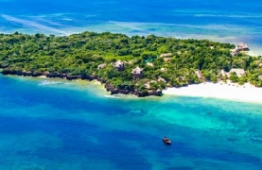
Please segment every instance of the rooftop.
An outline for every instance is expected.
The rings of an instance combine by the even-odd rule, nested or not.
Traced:
[[[122,61],[118,60],[118,61],[114,63],[114,67],[123,67],[124,65],[124,63]]]
[[[231,69],[229,73],[235,72],[238,77],[242,77],[241,76],[246,74],[244,70],[245,69],[238,68],[234,68],[232,69]]]
[[[240,43],[236,46],[239,48],[248,48],[247,44],[245,43]]]
[[[171,57],[172,55],[172,53],[164,53],[159,56],[161,57]]]
[[[99,65],[98,65],[97,69],[101,69],[105,67],[106,65],[106,63],[104,63]]]
[[[132,70],[132,74],[142,74],[143,70],[143,69],[138,66],[136,68]]]

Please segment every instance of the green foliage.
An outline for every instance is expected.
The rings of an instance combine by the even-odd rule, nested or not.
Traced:
[[[245,76],[243,76],[238,79],[238,84],[242,85],[246,83],[247,81],[247,77]]]
[[[213,83],[217,83],[217,76],[214,74],[211,75],[211,80]]]
[[[214,42],[207,40],[183,39],[183,40],[172,38],[158,37],[154,35],[149,35],[146,37],[135,36],[129,37],[122,34],[114,34],[107,32],[102,33],[88,32],[66,36],[59,36],[39,34],[31,35],[23,34],[16,32],[13,34],[0,34],[0,68],[14,71],[44,73],[60,73],[80,77],[96,76],[112,84],[116,87],[123,89],[137,89],[146,94],[146,89],[145,84],[154,81],[150,85],[153,90],[166,88],[167,85],[177,87],[189,84],[198,83],[204,80],[198,79],[194,71],[199,69],[203,74],[204,78],[209,81],[217,82],[218,78],[225,80],[227,78],[219,76],[218,71],[222,69],[227,71],[233,68],[242,68],[248,71],[248,76],[239,78],[232,72],[230,80],[242,84],[248,81],[257,86],[262,86],[261,80],[257,77],[262,74],[262,69],[259,67],[262,62],[261,57],[252,57],[242,54],[232,57],[229,50],[234,48],[232,44]],[[137,66],[143,68],[143,76],[138,79],[133,79],[131,72]],[[124,71],[119,71],[113,67],[113,63],[119,60],[126,62]],[[168,58],[162,57],[158,57],[163,53],[173,53]],[[101,69],[97,69],[98,65],[105,63],[105,67]],[[158,81],[158,77],[162,77],[165,81]],[[154,66],[147,66],[149,61]]]
[[[233,82],[238,82],[239,79],[236,73],[235,72],[231,72],[233,73],[230,73],[230,78],[229,79]]]

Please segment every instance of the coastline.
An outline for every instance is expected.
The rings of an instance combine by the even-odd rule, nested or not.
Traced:
[[[34,68],[28,69],[33,63],[28,60],[24,60],[23,56],[17,55],[15,62],[8,61],[10,56],[5,55],[1,61],[0,66],[3,70],[0,71],[4,75],[9,75],[28,76],[44,78],[61,78],[69,80],[81,79],[84,80],[97,80],[102,83],[106,90],[112,94],[132,94],[139,97],[152,96],[162,96],[162,89],[169,87],[180,87],[205,81],[216,80],[227,79],[230,77],[222,75],[240,71],[243,73],[239,76],[249,74],[245,81],[249,81],[256,86],[261,86],[261,76],[258,69],[262,63],[261,59],[250,56],[249,67],[245,68],[249,72],[245,72],[242,65],[233,67],[231,63],[238,62],[245,62],[245,55],[240,54],[241,58],[231,57],[241,51],[249,50],[249,48],[242,48],[237,47],[236,52],[231,53],[235,46],[232,44],[227,43],[211,42],[207,40],[190,39],[184,40],[170,38],[171,43],[184,43],[188,45],[182,46],[179,45],[170,49],[163,39],[167,40],[167,38],[154,36],[148,36],[149,41],[153,46],[153,42],[163,46],[168,49],[169,53],[162,53],[158,51],[157,47],[152,49],[152,53],[148,54],[141,53],[149,50],[149,44],[139,47],[140,52],[137,52],[137,41],[145,42],[145,37],[141,37],[137,36],[133,39],[123,35],[128,43],[123,43],[124,49],[131,50],[123,52],[114,46],[110,46],[107,52],[94,50],[95,48],[100,49],[101,43],[99,46],[100,39],[109,40],[113,37],[117,39],[122,39],[121,34],[114,34],[109,32],[101,33],[96,33],[87,31],[76,35],[76,40],[72,41],[69,36],[64,38],[71,42],[85,42],[91,46],[87,48],[83,45],[69,46],[63,43],[59,45],[65,45],[65,48],[55,47],[65,58],[61,59],[58,55],[53,55],[47,47],[43,53],[48,56],[50,55],[55,58],[50,60],[47,65],[43,66],[43,62],[46,58],[42,58],[41,49],[35,49],[37,57],[33,59]],[[22,45],[29,42],[31,43],[35,41],[30,35],[25,35],[17,33],[10,35],[2,35],[4,38],[10,36],[15,38],[22,36],[27,37],[26,41],[18,42]],[[97,46],[94,47],[85,40],[87,36],[96,42]],[[60,42],[59,38],[49,38],[44,35],[40,35],[46,38],[50,42]],[[67,54],[66,48],[71,47],[77,56]],[[88,51],[91,55],[87,57],[80,53]],[[70,66],[65,65],[64,60],[74,61],[68,65]],[[52,65],[55,61],[59,65],[55,70]],[[184,54],[194,56],[185,60]],[[181,60],[183,60],[183,67],[177,67]],[[219,60],[214,63],[212,58],[219,57]],[[176,69],[177,74],[173,75],[172,67]],[[124,61],[120,56],[127,56]],[[81,63],[81,69],[76,66]],[[192,66],[192,59],[196,63]],[[234,83],[239,80],[235,77]],[[193,43],[195,48],[190,48]],[[209,53],[213,55],[203,55]],[[135,56],[140,58],[135,60]],[[248,77],[254,77],[252,80]],[[39,44],[43,44],[39,40]],[[31,55],[31,52],[26,55]],[[216,69],[216,72],[211,71]],[[9,43],[10,46],[14,45]],[[33,48],[29,50],[33,51]]]
[[[163,89],[163,94],[166,95],[184,96],[193,97],[214,98],[227,100],[232,101],[237,101],[253,103],[258,103],[262,104],[262,88],[259,88],[254,86],[249,83],[246,83],[242,86],[235,83],[232,83],[228,81],[228,82],[224,83],[224,82],[215,83],[207,82],[199,84],[189,85],[185,87],[176,88],[174,87],[168,88],[164,90]]]
[[[42,79],[48,78],[53,79],[51,78],[65,79],[70,81],[73,80],[80,80],[85,81],[83,80],[90,81],[95,81],[99,82],[100,85],[104,87],[107,92],[110,92],[111,95],[116,94],[126,94],[124,95],[131,94],[139,97],[154,96],[160,96],[162,95],[162,91],[154,90],[147,90],[146,93],[140,91],[136,89],[127,89],[124,87],[115,87],[110,83],[107,82],[101,78],[97,76],[83,76],[79,75],[73,76],[67,74],[57,73],[36,73],[33,71],[28,72],[24,71],[19,71],[11,70],[7,69],[7,70],[0,71],[1,74],[4,75],[12,75],[30,77],[36,77]]]
[[[241,85],[228,81],[226,82],[219,82],[217,83],[207,82],[180,87],[168,87],[162,91],[163,95],[162,97],[166,96],[173,97],[182,97],[180,96],[192,97],[209,98],[220,99],[230,101],[237,101],[247,103],[253,103],[262,104],[262,88],[256,87],[248,83]],[[76,85],[80,87],[84,87],[88,85],[94,86],[101,91],[95,94],[109,98],[122,99],[135,99],[135,100],[139,99],[145,100],[143,99],[159,100],[159,96],[150,95],[145,98],[137,96],[131,93],[127,94],[119,93],[114,94],[110,94],[110,93],[100,81],[96,79],[90,81],[86,80],[80,79],[69,80],[60,78],[50,78],[44,75],[35,77],[29,76],[19,76],[17,77],[35,78],[40,80],[53,81],[59,81],[64,80],[67,82],[71,82]],[[9,75],[12,76],[18,76],[16,75]]]
[[[149,95],[144,97],[140,97],[134,94],[130,93],[126,94],[122,93],[119,93],[111,94],[111,91],[108,91],[103,83],[97,79],[90,80],[82,79],[75,79],[69,80],[65,78],[52,78],[45,76],[47,75],[35,76],[24,76],[14,75],[12,74],[8,75],[0,74],[0,76],[6,76],[10,77],[23,79],[27,81],[34,80],[41,80],[43,81],[38,84],[41,86],[46,86],[60,84],[64,84],[71,85],[71,87],[77,86],[75,87],[80,88],[86,88],[87,90],[91,88],[93,93],[98,96],[103,97],[115,99],[119,99],[138,100],[158,100],[160,99],[159,97],[161,96]]]

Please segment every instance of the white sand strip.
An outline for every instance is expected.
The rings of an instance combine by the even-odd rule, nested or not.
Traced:
[[[162,90],[164,94],[182,96],[203,97],[218,98],[222,99],[238,101],[251,102],[258,103],[262,103],[262,88],[258,88],[251,85],[252,84],[246,83],[247,84],[241,86],[233,83],[211,83],[207,82],[207,83],[198,84],[194,85],[190,85],[186,87],[174,88],[167,88],[166,90]]]

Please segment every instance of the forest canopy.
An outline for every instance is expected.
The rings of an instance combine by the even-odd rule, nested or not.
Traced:
[[[89,79],[90,77],[97,78],[104,83],[109,83],[115,88],[124,88],[130,90],[136,90],[145,93],[149,90],[156,90],[160,91],[167,86],[176,87],[207,81],[215,82],[228,79],[235,82],[242,84],[248,81],[256,86],[262,86],[262,67],[262,62],[261,57],[252,57],[242,52],[232,56],[232,49],[236,48],[233,44],[215,42],[208,40],[184,39],[179,39],[168,37],[159,37],[154,35],[142,36],[129,36],[122,34],[115,34],[108,32],[99,33],[91,32],[86,32],[64,36],[59,36],[39,34],[31,35],[23,34],[16,32],[13,34],[0,34],[0,68],[3,68],[3,74],[34,75],[32,76],[44,75],[73,78],[78,78]],[[221,70],[228,72],[234,68],[246,70],[244,75],[238,76],[233,73],[229,73],[226,75],[221,74]],[[118,60],[123,64],[123,68],[119,69],[115,64]],[[141,69],[139,73],[132,72],[137,66]]]

